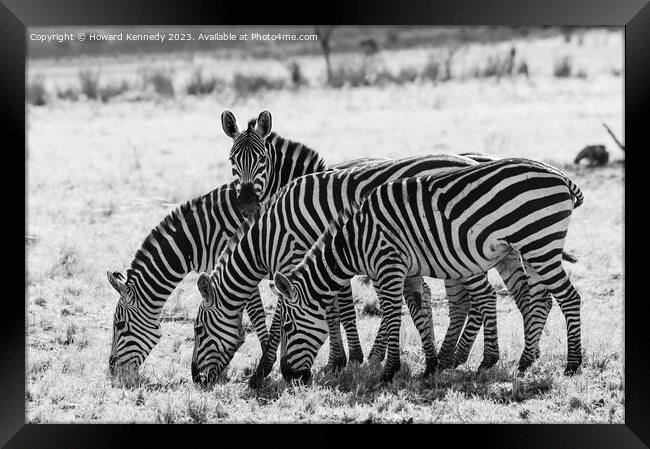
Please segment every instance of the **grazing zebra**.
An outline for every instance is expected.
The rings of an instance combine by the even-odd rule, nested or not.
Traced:
[[[147,236],[132,261],[125,275],[119,272],[107,272],[108,282],[120,295],[114,316],[112,346],[109,362],[110,372],[137,370],[161,338],[160,317],[164,304],[179,283],[191,272],[201,272],[213,269],[219,254],[228,240],[246,218],[240,211],[238,182],[234,182],[220,187],[202,196],[192,199],[166,216]],[[272,132],[267,138],[267,146],[281,149],[273,159],[279,161],[281,155],[288,155],[275,164],[282,173],[298,176],[325,168],[323,160],[317,152],[301,144],[284,138]],[[268,341],[265,312],[258,291],[254,291],[251,296],[246,309],[264,350]],[[332,168],[367,164],[375,160],[370,158],[363,158],[337,165]],[[273,188],[278,188],[288,181],[274,176]],[[348,331],[349,341],[353,339]]]
[[[382,378],[389,381],[400,368],[399,345],[400,312],[404,281],[407,277],[427,275],[445,279],[461,279],[481,274],[494,266],[514,249],[519,252],[527,268],[557,300],[566,319],[568,352],[565,374],[572,375],[581,364],[580,321],[580,298],[562,267],[562,252],[571,214],[583,201],[582,191],[566,175],[545,164],[523,159],[504,159],[458,170],[447,174],[399,180],[381,186],[368,195],[362,204],[345,211],[332,221],[301,262],[286,276],[278,271],[274,277],[275,287],[283,297],[279,307],[282,317],[281,338],[281,369],[284,377],[308,379],[314,358],[326,335],[324,312],[339,289],[354,275],[365,274],[375,281],[375,287],[384,304],[387,317],[388,355]],[[525,334],[526,342],[520,363],[531,359],[535,342],[540,336],[529,329]],[[533,306],[537,298],[531,298],[528,305]]]
[[[221,255],[213,274],[199,276],[197,285],[204,299],[199,308],[195,322],[195,346],[192,364],[193,378],[197,381],[209,381],[225,368],[237,350],[236,330],[241,324],[241,313],[249,295],[270,272],[288,270],[300,261],[328,224],[339,212],[386,182],[412,176],[438,174],[475,164],[471,159],[449,155],[422,156],[374,164],[369,167],[319,173],[298,178],[288,185],[264,208],[260,209],[242,226]],[[493,290],[487,281],[487,275],[480,279],[458,280],[475,295],[476,306],[489,317],[485,327],[494,330],[486,341],[486,352],[498,358],[498,348],[496,338],[496,308],[487,306],[496,300]],[[273,363],[279,338],[279,316],[276,309],[268,347],[252,380],[268,374]],[[429,332],[419,326],[427,361],[427,372],[435,368],[437,363],[431,323],[429,318]],[[339,302],[350,295],[349,281],[338,295]],[[415,322],[426,311],[410,309]],[[426,323],[424,316],[419,322]]]
[[[236,192],[231,184],[222,186],[204,195],[193,199],[180,206],[166,216],[148,235],[135,255],[125,276],[119,272],[107,272],[109,283],[120,295],[114,316],[113,335],[109,365],[111,373],[115,374],[118,367],[122,370],[136,371],[161,338],[160,317],[164,304],[179,283],[191,272],[203,272],[213,268],[218,255],[244,219],[235,204]],[[258,292],[254,292],[247,308],[247,312],[256,330],[262,349],[267,345],[268,337],[265,321],[265,312]]]

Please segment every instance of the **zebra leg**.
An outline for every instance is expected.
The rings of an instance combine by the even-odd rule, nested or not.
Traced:
[[[469,312],[470,306],[470,299],[469,294],[459,281],[445,280],[445,286],[449,310],[449,324],[438,356],[439,360],[439,369],[444,369],[452,367],[453,361],[453,354],[455,349],[462,329]]]
[[[327,324],[328,324],[330,340],[330,350],[328,363],[326,367],[326,371],[335,371],[341,369],[347,364],[347,360],[343,346],[341,332],[339,308],[338,304],[338,300],[335,296],[333,303],[326,308]]]
[[[471,348],[482,322],[484,326],[484,356],[478,369],[486,369],[492,367],[499,359],[498,339],[496,313],[496,292],[489,282],[486,273],[461,281],[464,287],[468,290],[471,297],[470,312],[467,324],[464,329],[454,357],[454,365],[457,366],[466,362]]]
[[[434,373],[438,364],[438,360],[436,352],[432,313],[430,299],[430,291],[427,285],[428,295],[428,300],[423,292],[425,283],[421,277],[407,277],[404,284],[404,297],[408,307],[412,320],[420,335],[422,345],[425,356],[426,365],[424,375],[426,377]]]
[[[277,350],[279,346],[280,338],[281,315],[280,312],[280,298],[278,298],[278,303],[274,313],[269,336],[268,344],[265,351],[264,351],[256,369],[256,371],[249,380],[249,386],[252,388],[257,388],[261,380],[268,375],[272,371],[273,365],[277,357]]]
[[[580,316],[581,298],[573,286],[562,266],[561,255],[555,257],[546,263],[542,262],[538,262],[526,254],[522,254],[523,259],[532,267],[532,271],[537,274],[546,288],[555,298],[559,305],[566,320],[567,334],[567,363],[564,374],[569,375],[575,374],[582,362]],[[538,333],[541,334],[541,328]]]
[[[249,300],[246,306],[246,311],[255,330],[263,353],[265,352],[268,345],[269,336],[266,324],[266,313],[261,300],[259,289],[256,289],[254,293]]]
[[[360,342],[356,321],[357,317],[353,299],[351,286],[348,282],[347,286],[338,293],[339,308],[341,321],[347,337],[349,356],[349,362],[362,363],[364,357]]]
[[[378,291],[378,295],[382,304],[383,315],[387,317],[386,327],[387,339],[387,360],[381,378],[385,382],[390,382],[401,367],[399,341],[400,337],[402,292],[397,293],[392,291],[382,289]]]
[[[524,337],[526,349],[520,360],[519,369],[523,371],[535,360],[540,357],[539,341],[549,313],[552,306],[552,299],[538,275],[531,269],[528,274],[523,269],[521,256],[518,251],[514,250],[495,266],[522,316],[525,333]]]
[[[379,328],[374,341],[373,346],[370,352],[368,359],[369,364],[374,365],[382,363],[385,357],[387,344],[387,327],[388,317],[384,309],[384,305],[379,297],[380,306],[382,313],[382,315]]]

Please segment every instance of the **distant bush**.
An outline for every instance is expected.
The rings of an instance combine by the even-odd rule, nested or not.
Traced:
[[[48,93],[45,87],[45,81],[43,75],[37,75],[29,81],[27,86],[26,93],[26,98],[29,104],[37,106],[42,106],[47,104],[49,97]]]
[[[240,73],[236,73],[233,80],[233,87],[237,94],[243,97],[263,91],[276,90],[284,88],[286,83],[281,79],[270,79],[260,75],[245,75]]]
[[[433,81],[437,81],[440,80],[442,71],[442,65],[438,58],[434,55],[430,55],[430,56],[422,71],[421,75],[422,79]]]
[[[141,73],[142,79],[145,89],[151,87],[158,94],[164,97],[171,97],[174,95],[173,76],[171,70],[159,69],[147,70]]]
[[[112,98],[120,95],[129,90],[130,87],[128,82],[124,80],[120,81],[122,82],[108,84],[100,87],[100,91],[99,96],[102,102],[107,102]]]
[[[216,90],[221,90],[224,85],[223,81],[214,76],[204,76],[201,68],[197,68],[193,73],[186,87],[186,93],[190,95],[204,95],[209,94]]]
[[[564,56],[559,58],[554,61],[553,73],[555,77],[562,78],[570,77],[572,73],[572,61],[570,56]]]
[[[582,68],[580,68],[576,74],[576,78],[583,79],[587,79],[588,77],[588,75],[586,69]]]
[[[344,86],[355,87],[369,85],[370,83],[367,77],[367,67],[362,64],[344,65],[342,64],[332,70],[330,81],[330,85],[336,88],[340,88]]]
[[[89,99],[99,99],[100,93],[100,74],[99,70],[85,69],[79,72],[80,89],[82,93]]]
[[[76,101],[79,99],[80,94],[80,90],[75,87],[69,86],[63,89],[57,89],[57,98],[65,100]]]
[[[396,75],[394,79],[395,83],[400,84],[410,83],[414,82],[418,79],[419,75],[418,70],[414,67],[409,67],[405,67],[401,68],[397,75]]]
[[[521,61],[518,66],[517,70],[517,74],[521,74],[527,76],[525,77],[529,77],[529,70],[528,65],[526,61]]]
[[[297,88],[308,84],[307,79],[303,76],[302,72],[301,67],[297,62],[294,61],[289,64],[288,69],[290,74],[290,78],[292,87]]]

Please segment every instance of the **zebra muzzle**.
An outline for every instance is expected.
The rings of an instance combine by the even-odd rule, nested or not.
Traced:
[[[252,183],[245,183],[247,184],[242,184],[237,200],[238,209],[239,208],[243,215],[247,216],[251,214],[259,205],[259,199],[255,191]]]

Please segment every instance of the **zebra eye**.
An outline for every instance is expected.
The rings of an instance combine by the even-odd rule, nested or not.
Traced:
[[[121,331],[126,328],[127,322],[125,321],[120,321],[115,323],[115,326],[118,331]]]
[[[203,333],[204,327],[202,324],[196,324],[194,328],[196,334],[199,335]]]
[[[285,332],[290,332],[293,326],[293,325],[292,321],[285,321],[284,325],[283,323],[283,328]]]

